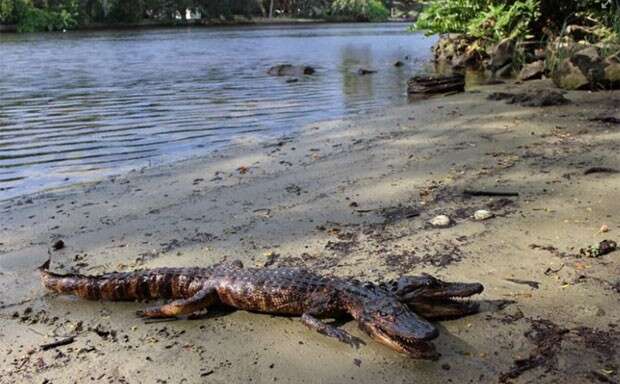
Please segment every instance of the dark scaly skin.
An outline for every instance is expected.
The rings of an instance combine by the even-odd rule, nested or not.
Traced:
[[[332,318],[349,315],[356,319],[360,327],[374,339],[414,358],[435,359],[439,356],[429,341],[439,335],[435,327],[412,311],[409,306],[415,308],[419,300],[412,299],[411,291],[416,290],[422,294],[421,286],[429,287],[426,281],[406,276],[397,281],[379,285],[341,278],[320,276],[304,269],[290,268],[255,269],[251,268],[244,269],[239,261],[205,268],[163,268],[121,273],[116,272],[95,276],[72,274],[63,275],[49,272],[49,260],[39,268],[44,286],[55,292],[73,294],[85,299],[117,301],[163,299],[175,300],[160,307],[151,307],[139,312],[141,316],[153,318],[187,315],[205,309],[210,305],[221,304],[244,310],[276,314],[301,316],[302,321],[310,328],[356,347],[360,341],[343,330],[322,322],[321,318]]]

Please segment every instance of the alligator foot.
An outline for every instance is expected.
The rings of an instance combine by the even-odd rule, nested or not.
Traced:
[[[139,317],[150,318],[162,318],[188,315],[206,308],[217,300],[217,294],[215,289],[203,289],[188,299],[176,300],[161,306],[149,307],[136,313]]]
[[[351,346],[356,349],[361,345],[366,345],[361,339],[351,335],[347,332],[334,326],[325,323],[320,320],[309,314],[303,314],[301,317],[302,321],[307,327],[327,336],[335,338],[342,342]]]

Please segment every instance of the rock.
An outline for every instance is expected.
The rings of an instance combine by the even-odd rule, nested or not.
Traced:
[[[394,64],[395,67],[401,67],[405,65],[405,63],[399,60],[400,61],[396,61]]]
[[[620,63],[616,57],[609,57],[604,62],[604,79],[608,82],[612,84],[612,87],[617,88],[620,84]]]
[[[523,67],[519,75],[519,80],[525,81],[542,78],[545,68],[545,64],[543,60],[540,60],[527,64]]]
[[[491,70],[495,71],[513,62],[515,44],[514,40],[509,38],[505,38],[492,48],[489,54],[490,58],[489,65],[488,65]]]
[[[465,77],[461,74],[456,74],[449,76],[415,76],[408,81],[408,86],[407,90],[408,94],[433,94],[453,92],[463,92],[465,89]]]
[[[475,66],[481,62],[487,56],[476,43],[474,39],[465,35],[457,34],[449,34],[440,38],[433,48],[434,61],[438,68],[457,69],[463,68],[467,66]]]
[[[52,246],[53,250],[57,251],[62,249],[65,248],[65,244],[63,240],[56,240],[58,241],[54,242]]]
[[[496,70],[495,73],[496,76],[502,78],[508,78],[512,77],[513,69],[512,63],[509,63]]]
[[[297,78],[290,78],[286,80],[286,83],[295,83],[299,81],[299,79]]]
[[[605,43],[595,45],[584,42],[575,43],[573,39],[564,38],[558,39],[550,45],[548,65],[551,69],[551,77],[556,85],[561,88],[573,90],[588,89],[592,90],[601,89],[615,89],[620,88],[620,62],[616,56],[605,57],[608,52],[616,52],[620,49],[620,45]]]
[[[609,228],[608,225],[604,224],[603,224],[600,229],[600,232],[603,233],[609,232]]]
[[[360,75],[364,75],[373,74],[377,72],[376,70],[369,69],[363,68],[359,68],[357,72]]]
[[[444,215],[438,215],[431,220],[430,223],[432,226],[437,227],[443,228],[447,227],[451,225],[451,220],[448,216]]]
[[[280,64],[271,67],[267,72],[269,75],[276,76],[293,76],[291,77],[306,75],[311,75],[315,73],[315,69],[310,66],[306,66],[286,64]]]
[[[591,83],[588,79],[581,71],[581,70],[568,59],[564,59],[552,73],[552,80],[559,88],[570,90],[577,90],[586,88]]]
[[[487,210],[478,210],[476,211],[475,211],[473,216],[475,220],[480,221],[486,220],[491,218],[495,215],[491,212]]]
[[[505,100],[509,104],[513,104],[517,103],[523,106],[536,107],[559,105],[570,103],[570,100],[566,99],[562,93],[554,90],[544,89],[522,93],[512,94],[514,93],[499,92],[490,94],[487,98],[489,100]]]

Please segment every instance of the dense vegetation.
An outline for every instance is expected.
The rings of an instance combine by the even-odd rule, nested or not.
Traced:
[[[558,34],[567,24],[597,25],[611,33],[615,30],[619,33],[620,17],[620,0],[430,0],[415,25],[416,29],[425,30],[430,33],[466,33],[471,36],[492,41],[497,41],[508,37],[520,39],[527,38],[541,38],[550,33]]]
[[[186,10],[190,10],[202,19],[212,19],[227,20],[238,14],[247,17],[256,16],[283,15],[293,17],[322,17],[361,21],[376,21],[388,19],[389,13],[386,6],[391,1],[369,0],[197,0],[0,0],[0,24],[16,24],[19,31],[61,30],[96,24],[132,23],[148,20],[160,22],[181,23],[185,22]]]

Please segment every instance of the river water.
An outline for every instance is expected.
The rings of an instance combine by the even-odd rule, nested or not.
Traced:
[[[406,80],[421,69],[430,58],[430,49],[435,39],[408,32],[406,24],[315,24],[300,26],[166,29],[19,35],[9,34],[0,35],[0,200],[70,183],[88,180],[141,167],[207,153],[241,135],[256,135],[267,138],[291,134],[305,124],[361,113],[372,113],[384,107],[406,104]],[[317,72],[294,83],[265,74],[269,67],[280,62],[316,66]],[[378,70],[376,74],[364,76],[356,74],[360,66]],[[406,65],[398,68],[392,64],[401,59]]]

